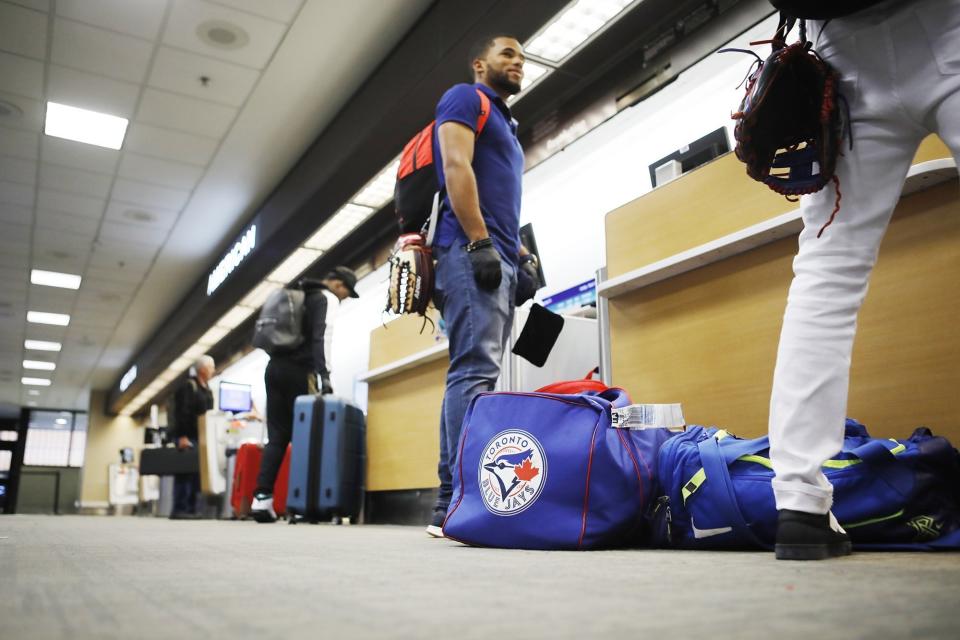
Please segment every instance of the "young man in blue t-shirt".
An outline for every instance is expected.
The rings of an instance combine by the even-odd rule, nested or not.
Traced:
[[[492,390],[500,373],[503,351],[512,326],[515,303],[531,297],[536,283],[536,258],[523,248],[518,235],[524,154],[516,135],[517,124],[504,100],[520,91],[525,58],[520,43],[512,37],[498,36],[480,41],[471,51],[470,63],[475,83],[456,85],[446,92],[437,105],[434,150],[439,183],[445,189],[434,247],[437,262],[434,300],[448,329],[450,360],[440,424],[439,494],[428,534],[442,538],[442,526],[452,494],[452,480],[461,428],[467,406],[478,393]],[[489,98],[490,112],[480,135],[476,132],[482,104],[478,90]]]

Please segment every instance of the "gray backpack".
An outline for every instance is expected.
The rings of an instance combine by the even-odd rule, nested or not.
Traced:
[[[264,304],[256,322],[252,346],[262,349],[271,355],[292,351],[301,345],[304,340],[302,328],[303,323],[305,294],[303,290],[283,287],[271,293]]]

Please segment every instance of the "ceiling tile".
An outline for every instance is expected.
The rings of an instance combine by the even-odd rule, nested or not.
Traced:
[[[79,311],[84,310],[96,310],[107,305],[125,309],[133,297],[133,293],[127,290],[119,291],[112,284],[112,291],[88,291],[77,298],[75,309]],[[84,346],[89,349],[91,345],[103,347],[110,338],[110,333],[105,331],[97,332],[86,330],[82,327],[77,327],[76,332],[72,331],[68,339],[73,344]]]
[[[0,181],[0,203],[5,203],[29,207],[33,206],[34,200],[34,186],[4,181]]]
[[[70,314],[77,296],[76,291],[46,287],[39,287],[33,284],[30,288],[28,301],[30,308],[39,309],[60,313]]]
[[[0,175],[7,181],[21,184],[32,185],[36,183],[36,169],[37,165],[36,161],[4,156],[0,156]]]
[[[7,92],[39,100],[43,100],[43,62],[11,54],[0,52],[0,78],[3,78],[3,90]]]
[[[124,147],[127,150],[150,156],[205,166],[210,162],[219,144],[219,140],[185,134],[138,123],[134,123],[129,129]]]
[[[135,277],[142,278],[150,268],[157,249],[151,246],[133,242],[110,241],[104,240],[98,242],[89,262],[89,267],[93,268],[118,271],[116,277],[107,279],[130,281]]]
[[[175,211],[150,207],[152,208],[141,207],[127,203],[111,200],[107,209],[105,220],[130,225],[145,230],[149,230],[149,233],[154,234],[158,231],[167,232],[175,223],[179,213]]]
[[[2,228],[2,233],[0,237],[4,243],[12,242],[28,244],[31,239],[32,229],[32,225],[26,224],[5,224]]]
[[[187,190],[193,190],[205,171],[202,167],[145,156],[129,152],[124,154],[121,160],[118,172],[119,176],[159,185]]]
[[[189,199],[189,191],[157,186],[125,179],[117,179],[114,185],[112,196],[114,200],[142,205],[148,207],[155,207],[167,209],[179,210],[183,208]]]
[[[19,6],[4,3],[0,3],[0,49],[13,53],[41,60],[45,59],[46,51],[47,27],[47,15]]]
[[[49,65],[48,88],[47,96],[50,101],[100,112],[124,118],[131,119],[134,112],[139,92],[137,85],[79,71],[51,64]]]
[[[226,5],[244,11],[282,22],[289,23],[293,21],[303,4],[303,0],[271,0],[267,2],[260,0],[209,0],[215,4]]]
[[[149,247],[154,251],[165,243],[167,234],[161,231],[149,229],[139,225],[125,224],[109,221],[105,221],[100,229],[99,238],[104,241],[135,243]]]
[[[37,203],[38,209],[42,209],[63,212],[71,214],[98,218],[102,217],[105,206],[105,200],[69,193],[57,191],[41,187],[38,192]]]
[[[29,280],[29,269],[25,268],[16,268],[0,266],[0,286],[5,287],[4,291],[21,291],[26,292]]]
[[[13,129],[3,128],[3,135],[7,135],[8,131],[14,131],[15,129],[24,130],[38,134],[42,131],[46,104],[38,100],[0,91],[0,99],[8,105],[4,111],[6,115],[0,116],[0,122],[6,127],[12,127]],[[0,77],[5,77],[2,67],[0,64]],[[10,110],[10,105],[16,107],[17,111]],[[5,83],[4,88],[8,87]]]
[[[30,245],[21,242],[4,240],[4,236],[0,235],[0,252],[16,256],[24,257],[25,256],[29,258],[30,254]]]
[[[48,12],[50,8],[50,0],[6,0],[18,5],[39,11]]]
[[[42,228],[55,229],[70,233],[77,233],[84,236],[97,234],[96,233],[100,225],[100,219],[96,217],[79,216],[61,212],[39,209],[36,213],[36,223],[38,228]]]
[[[152,43],[139,38],[108,31],[70,20],[56,19],[54,26],[54,36],[51,54],[51,62],[139,84],[145,78],[153,48]]]
[[[138,276],[135,278],[120,271],[115,269],[107,269],[93,267],[88,268],[84,276],[85,280],[84,286],[94,291],[107,292],[117,292],[129,294],[136,290],[139,285],[142,278]]]
[[[25,269],[30,265],[29,252],[15,253],[10,253],[0,252],[0,268],[6,268]]]
[[[115,172],[119,159],[120,154],[118,151],[54,137],[44,136],[41,143],[41,159],[47,163],[67,166],[100,173],[111,174]]]
[[[5,203],[0,203],[0,222],[4,223],[25,224],[31,223],[33,219],[33,209],[30,207]]]
[[[92,249],[92,245],[88,246],[85,243],[83,247],[57,246],[35,246],[29,261],[30,266],[47,270],[78,274],[82,274]]]
[[[0,127],[0,155],[36,160],[39,156],[39,133],[8,128],[4,127]]]
[[[67,167],[42,163],[40,170],[40,183],[41,187],[52,189],[59,191],[79,194],[95,198],[105,199],[109,194],[113,178],[107,174],[89,172]]]
[[[247,13],[230,9],[223,6],[192,0],[175,0],[173,9],[168,20],[162,39],[164,44],[243,66],[262,69],[267,65],[285,33],[286,25]],[[215,40],[205,41],[200,34],[217,28],[226,37],[232,33],[236,39],[225,46],[217,44]]]
[[[56,8],[58,15],[103,28],[151,40],[156,38],[162,22],[167,0],[137,0],[133,3],[129,0],[58,0]]]
[[[231,64],[203,56],[172,49],[168,47],[161,47],[156,56],[148,82],[150,86],[196,97],[202,99],[238,107],[242,105],[256,83],[259,75],[255,70]],[[200,77],[210,78],[208,83],[205,87],[201,82]]]
[[[209,137],[222,138],[231,127],[238,109],[147,87],[142,96],[136,121]]]
[[[89,234],[82,234],[75,232],[70,232],[60,229],[53,229],[42,227],[36,227],[33,236],[33,242],[36,247],[49,247],[70,248],[69,254],[86,252],[88,253],[92,250],[95,235]]]
[[[114,327],[126,308],[123,307],[108,305],[102,303],[95,308],[80,308],[76,309],[71,319],[71,324],[75,324],[78,328],[91,327],[99,328],[110,327]]]

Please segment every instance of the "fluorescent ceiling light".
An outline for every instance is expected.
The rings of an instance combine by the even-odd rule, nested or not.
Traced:
[[[26,369],[41,370],[52,371],[56,369],[56,364],[51,362],[28,360],[24,360],[22,364],[23,368]]]
[[[620,15],[627,6],[633,4],[634,0],[578,0],[569,5],[528,41],[524,48],[525,52],[551,62],[559,63],[574,53],[613,22],[613,19]]]
[[[44,133],[48,135],[117,150],[121,148],[129,120],[115,116],[48,101]]]
[[[35,386],[50,386],[52,383],[52,381],[48,379],[42,378],[26,377],[22,377],[20,382],[24,385]]]
[[[181,356],[195,361],[198,358],[206,353],[206,347],[199,344],[195,344],[187,349]]]
[[[221,327],[213,326],[205,334],[198,339],[196,344],[208,347],[214,345],[230,332],[229,330]]]
[[[62,348],[61,343],[48,341],[34,340],[28,340],[30,339],[24,341],[24,348],[29,350],[46,351],[59,352]]]
[[[31,269],[31,283],[39,285],[69,289],[75,290],[79,288],[82,280],[81,276],[71,274],[34,269]]]
[[[267,280],[281,284],[287,284],[292,281],[317,260],[320,256],[322,252],[316,250],[305,248],[298,248],[279,266],[267,277]]]
[[[353,203],[378,209],[382,207],[393,199],[395,182],[401,158],[397,157],[360,191],[351,201]]]
[[[347,203],[320,228],[318,232],[304,243],[304,247],[324,251],[329,250],[366,220],[375,212],[374,208]]]
[[[239,302],[243,306],[257,309],[261,307],[272,292],[278,288],[278,284],[274,282],[265,281],[256,286],[247,296]]]
[[[31,323],[64,326],[69,326],[70,315],[66,314],[49,313],[45,312],[29,311],[27,313],[27,321]]]
[[[55,424],[60,425],[65,425],[69,422],[64,418],[58,418],[54,420]]]
[[[521,92],[526,91],[540,80],[550,73],[552,70],[545,66],[530,61],[526,61],[523,67],[524,73],[524,77],[521,83]]]
[[[232,330],[238,326],[252,314],[255,310],[251,308],[237,305],[224,314],[216,324],[219,326]]]

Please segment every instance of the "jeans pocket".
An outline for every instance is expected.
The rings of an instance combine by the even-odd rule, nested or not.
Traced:
[[[954,0],[940,0],[936,2],[931,1],[919,3],[914,11],[926,35],[929,46],[941,73],[945,75],[954,75],[960,73],[960,1]]]

